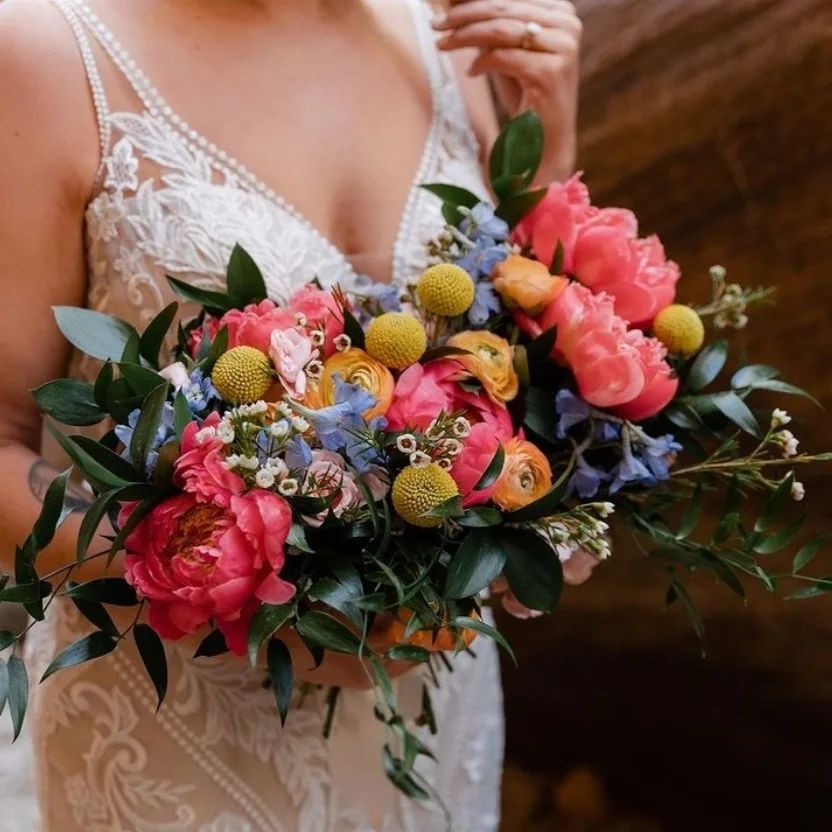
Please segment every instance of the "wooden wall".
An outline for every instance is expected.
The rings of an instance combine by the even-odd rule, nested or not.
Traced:
[[[829,831],[828,795],[832,784],[832,598],[806,603],[777,601],[754,591],[747,606],[704,575],[692,586],[711,636],[708,659],[702,660],[682,614],[662,608],[663,573],[619,538],[614,557],[587,586],[568,592],[559,612],[542,622],[503,624],[520,648],[520,671],[505,667],[509,769],[504,829],[550,830],[590,828],[553,813],[555,783],[577,765],[596,768],[616,810],[598,829],[660,828],[676,832],[771,830]],[[811,388],[829,409],[832,400],[832,4],[826,0],[578,0],[585,25],[580,159],[597,203],[629,206],[639,214],[644,232],[658,232],[683,268],[680,299],[701,301],[707,293],[709,265],[720,262],[739,283],[777,285],[777,306],[756,311],[750,329],[734,340],[758,360],[783,367],[792,382]],[[806,420],[798,435],[811,450],[832,447],[828,414],[791,400],[788,406]],[[832,528],[830,466],[805,478],[816,528]],[[818,567],[832,575],[832,551]],[[630,819],[633,813],[655,819],[657,826]],[[597,806],[590,784],[579,794]]]

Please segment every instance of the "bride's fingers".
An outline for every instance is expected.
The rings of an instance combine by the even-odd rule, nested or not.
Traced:
[[[561,8],[557,5],[533,0],[473,0],[454,7],[445,15],[434,20],[434,28],[438,31],[451,31],[470,24],[494,20],[520,21],[522,23],[535,22],[545,27],[560,28],[575,34],[580,34],[581,22],[573,9]],[[572,4],[562,4],[567,7]]]
[[[535,33],[531,43],[525,47],[528,32],[524,23],[513,19],[499,19],[470,24],[454,31],[439,40],[438,45],[441,50],[452,50],[473,47],[485,50],[504,49],[520,49],[528,55],[539,53],[556,53],[573,57],[577,55],[579,48],[579,41],[577,36],[559,29],[545,28]]]
[[[543,55],[532,53],[525,49],[509,48],[499,48],[483,52],[474,60],[469,70],[470,75],[494,74],[506,76],[525,84],[539,85],[541,92],[550,86],[551,79],[569,69],[572,64],[569,58],[556,54]]]

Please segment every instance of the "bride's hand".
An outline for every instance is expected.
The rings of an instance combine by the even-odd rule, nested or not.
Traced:
[[[445,34],[438,43],[443,51],[474,47],[480,51],[469,70],[470,75],[491,74],[500,98],[510,116],[534,108],[540,115],[546,135],[546,145],[539,175],[541,184],[564,179],[572,172],[575,160],[575,134],[577,114],[580,45],[583,28],[573,3],[562,0],[457,0],[446,13],[435,20],[434,27]]]
[[[312,655],[300,637],[294,629],[284,629],[279,635],[289,649],[292,659],[294,674],[297,680],[325,686],[364,689],[370,689],[373,685],[366,658],[363,663],[357,656],[326,651],[322,664],[316,669]],[[393,645],[385,642],[382,635],[386,627],[377,624],[367,641],[377,654],[382,654]],[[382,659],[382,663],[392,679],[417,667],[414,663]]]

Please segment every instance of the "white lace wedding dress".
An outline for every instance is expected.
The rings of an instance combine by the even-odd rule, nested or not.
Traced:
[[[193,660],[183,647],[169,646],[170,689],[164,707],[156,714],[153,689],[127,644],[106,658],[55,675],[33,693],[32,723],[43,832],[429,832],[446,828],[440,811],[400,796],[384,779],[381,759],[382,729],[373,716],[371,693],[346,690],[340,698],[332,738],[322,738],[323,693],[311,692],[298,700],[282,730],[262,674],[229,657]],[[279,301],[312,277],[350,289],[357,277],[343,254],[272,190],[176,115],[113,35],[81,0],[54,0],[77,38],[97,110],[103,160],[97,192],[88,207],[89,305],[143,327],[170,299],[165,273],[212,288],[220,286],[231,247],[238,242],[254,256],[265,274],[271,296]],[[449,806],[456,832],[492,832],[497,828],[502,746],[502,707],[496,650],[482,638],[476,644],[477,659],[461,655],[432,694],[440,733],[423,737],[439,760],[422,768]],[[392,258],[392,280],[402,282],[425,266],[425,243],[443,225],[436,199],[418,188],[420,182],[449,180],[484,193],[478,165],[478,151],[451,66],[435,49],[426,9],[419,0],[389,0],[411,5],[433,94],[434,114],[428,141],[407,202]],[[87,627],[72,609],[62,606],[45,626],[35,627],[29,646],[30,668],[34,677],[60,646],[80,636]],[[416,713],[424,677],[416,670],[400,682],[400,697]]]

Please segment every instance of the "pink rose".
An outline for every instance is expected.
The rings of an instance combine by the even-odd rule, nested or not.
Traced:
[[[515,317],[521,329],[534,337],[552,326],[558,326],[557,338],[553,353],[555,358],[566,363],[574,374],[581,397],[596,407],[615,409],[620,416],[632,419],[645,419],[661,410],[675,394],[678,384],[665,360],[666,351],[657,340],[645,337],[639,330],[628,331],[625,321],[615,314],[612,299],[604,293],[595,295],[582,285],[573,282],[535,320],[516,312]]]
[[[238,625],[258,603],[284,604],[294,596],[295,587],[278,577],[285,560],[284,545],[291,526],[291,509],[282,498],[268,491],[257,489],[228,499],[228,508],[216,504],[200,503],[194,494],[181,493],[158,505],[126,539],[126,579],[149,604],[149,624],[165,639],[177,639],[196,631],[210,620],[225,634],[230,649],[241,654],[245,652],[244,630]],[[122,507],[119,520],[123,525],[135,507],[135,503]]]
[[[424,365],[416,364],[404,371],[397,382],[392,403],[386,414],[390,429],[396,431],[408,428],[424,430],[442,412],[448,414],[461,410],[474,423],[482,422],[488,425],[497,437],[502,440],[510,438],[513,433],[511,418],[506,408],[493,402],[484,392],[471,392],[462,388],[458,383],[471,377],[458,360],[442,359]]]
[[[296,327],[290,329],[274,330],[271,335],[269,353],[279,378],[285,390],[292,398],[300,399],[304,397],[307,387],[307,377],[304,369],[310,361],[318,356],[318,350],[313,346],[310,337],[302,330]]]
[[[325,450],[313,450],[312,461],[305,473],[303,496],[333,498],[327,509],[315,516],[306,518],[310,525],[319,527],[330,513],[339,518],[345,511],[362,506],[366,503],[365,495],[354,473],[346,469],[345,459],[336,452]],[[383,498],[388,490],[387,483],[377,474],[371,473],[363,476],[363,481],[376,501]]]
[[[530,247],[536,259],[549,266],[553,261],[558,242],[562,244],[564,251],[564,272],[571,273],[572,266],[572,252],[580,224],[586,220],[592,211],[588,190],[581,180],[581,174],[577,173],[565,183],[554,183],[550,185],[546,196],[516,227],[512,235],[512,241],[524,247]]]
[[[308,328],[323,329],[325,333],[324,356],[329,357],[334,351],[334,339],[344,331],[344,319],[342,311],[331,292],[322,290],[310,285],[306,285],[293,294],[289,301],[288,308],[294,313],[299,313],[305,316]]]
[[[182,362],[175,362],[159,370],[159,375],[171,384],[175,390],[179,390],[184,386],[188,385],[190,381],[188,370]]]
[[[488,502],[495,485],[476,491],[474,489],[493,459],[501,443],[490,426],[485,423],[479,423],[472,426],[470,434],[463,442],[463,449],[455,459],[450,474],[458,485],[464,508]]]
[[[242,310],[234,309],[225,313],[220,321],[220,326],[228,329],[228,344],[230,348],[241,346],[250,346],[268,354],[271,340],[271,335],[274,330],[294,327],[296,322],[295,313],[277,306],[272,300],[264,300],[256,304],[249,304]]]
[[[190,422],[183,432],[180,455],[174,466],[175,483],[202,503],[211,503],[227,509],[232,497],[243,493],[245,486],[243,479],[226,467],[224,463],[226,457],[225,446],[216,436],[214,432],[220,420],[220,415],[213,411],[204,421],[201,428],[195,421]]]

